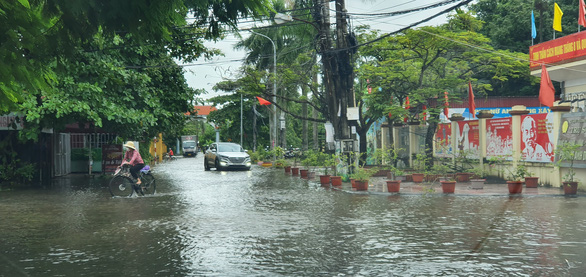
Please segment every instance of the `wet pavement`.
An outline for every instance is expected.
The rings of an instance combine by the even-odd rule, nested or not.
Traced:
[[[438,184],[402,183],[400,193],[387,193],[385,184],[386,178],[374,177],[368,191],[354,191],[349,182],[338,188],[319,185],[319,178],[307,179],[285,174],[283,169],[254,166],[251,171],[204,171],[202,156],[160,164],[154,167],[158,194],[144,197],[111,197],[106,186],[107,176],[72,175],[56,179],[51,188],[0,192],[0,276],[302,276],[582,276],[586,269],[586,212],[586,197],[565,197],[559,188],[524,189],[522,194],[510,197],[506,184],[486,184],[483,190],[471,190],[468,183],[458,183],[454,194],[443,194]]]

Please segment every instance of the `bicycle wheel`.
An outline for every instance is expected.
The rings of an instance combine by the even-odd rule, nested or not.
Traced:
[[[144,187],[144,189],[142,189],[142,194],[145,195],[150,195],[155,194],[156,190],[156,183],[153,175],[149,173],[142,175],[141,182],[142,180],[142,184]]]
[[[131,196],[133,193],[133,184],[132,180],[127,177],[121,176],[116,176],[110,181],[109,186],[109,190],[112,196],[124,197]]]

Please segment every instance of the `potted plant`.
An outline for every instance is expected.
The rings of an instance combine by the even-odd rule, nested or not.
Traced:
[[[506,167],[506,169],[508,173],[508,179],[507,183],[510,195],[511,194],[517,194],[522,192],[523,185],[525,176],[529,173],[528,172],[525,166],[526,165],[520,164],[518,161],[516,166]]]
[[[290,173],[291,169],[291,167],[289,163],[286,159],[282,158],[281,158],[275,161],[275,167],[280,168],[284,168],[285,172],[286,173]]]
[[[262,158],[263,162],[262,162],[261,166],[266,167],[272,167],[272,161],[271,161],[273,156],[274,150],[275,149],[267,151],[263,150],[262,150],[261,154],[264,154]]]
[[[298,166],[300,162],[300,159],[302,155],[301,153],[296,153],[293,157],[293,164],[291,168],[291,174],[297,176],[295,175],[299,175],[299,168]]]
[[[356,185],[356,190],[362,191],[364,190],[368,190],[368,183],[371,177],[375,172],[371,169],[367,169],[363,167],[359,166],[355,170],[353,174],[351,174],[351,178],[355,180],[354,181]]]
[[[398,180],[397,177],[404,174],[401,170],[394,166],[394,164],[398,157],[398,152],[395,148],[388,149],[382,148],[380,149],[376,149],[374,155],[376,161],[379,165],[378,167],[382,170],[388,170],[387,176],[388,180],[386,181],[387,185],[387,192],[399,192],[400,188],[401,180]]]
[[[317,152],[316,155],[315,162],[316,160],[317,165],[323,167],[324,171],[322,175],[318,176],[320,177],[320,183],[323,185],[329,185],[330,183],[330,178],[329,171],[331,168],[333,164],[332,160],[333,160],[331,155],[323,152]]]
[[[403,171],[393,166],[390,170],[391,179],[390,177],[390,179],[386,181],[387,185],[387,191],[390,192],[399,192],[400,190],[401,180],[396,177],[404,175]]]
[[[528,188],[537,188],[539,183],[538,182],[539,177],[531,176],[527,176],[524,178],[525,182],[525,187]],[[531,175],[531,172],[528,171],[528,175]]]
[[[486,181],[486,177],[489,173],[485,170],[483,165],[478,164],[478,165],[471,170],[472,176],[473,176],[470,180],[471,185],[470,188],[473,189],[483,189],[485,181]]]
[[[447,165],[443,163],[438,163],[433,166],[431,170],[433,174],[434,174],[438,176],[443,176],[439,178],[443,193],[454,193],[455,191],[456,181],[450,173],[451,168]]]
[[[574,180],[575,173],[574,166],[574,161],[576,157],[576,152],[582,145],[571,142],[563,142],[558,145],[555,150],[557,159],[556,166],[559,168],[567,166],[567,172],[563,176],[563,180],[562,185],[564,189],[564,194],[569,195],[573,195],[577,193],[578,182]]]
[[[418,183],[422,183],[425,176],[425,173],[422,172],[424,172],[426,168],[427,156],[423,153],[418,153],[420,154],[416,154],[413,167],[415,170],[417,172],[412,174],[412,178],[413,182]]]
[[[330,177],[330,179],[332,186],[341,186],[342,184],[342,176],[338,176],[338,164],[341,163],[345,163],[346,158],[344,157],[342,153],[338,153],[331,155],[329,162],[331,163],[330,165],[333,171],[333,173]]]
[[[301,177],[304,178],[312,178],[315,172],[314,173],[315,168],[317,165],[317,155],[319,154],[311,150],[309,150],[304,153],[304,157],[306,157],[301,161],[301,165],[305,168],[300,170]]]
[[[470,182],[470,177],[473,173],[470,173],[470,165],[474,162],[468,157],[472,154],[470,150],[461,150],[454,152],[454,171],[457,173],[455,178],[457,182]]]

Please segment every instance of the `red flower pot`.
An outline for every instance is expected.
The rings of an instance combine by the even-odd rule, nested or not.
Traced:
[[[319,176],[320,178],[320,183],[323,185],[329,185],[330,183],[330,175],[321,175]]]
[[[342,184],[342,177],[340,176],[330,176],[330,178],[332,186],[341,186]]]
[[[425,175],[422,173],[414,173],[413,172],[412,177],[413,182],[418,183],[424,182],[423,181]]]
[[[507,181],[509,192],[511,194],[517,194],[522,193],[523,185],[524,182],[522,181]]]
[[[456,173],[456,181],[461,182],[469,182],[470,180],[470,174],[468,173]]]
[[[400,191],[400,187],[401,181],[399,180],[387,180],[387,188],[388,192],[395,193]]]
[[[291,166],[285,166],[284,169],[286,174],[290,174],[291,172]]]
[[[292,168],[291,169],[292,175],[299,175],[299,168],[294,167]]]
[[[440,181],[442,188],[443,193],[454,193],[455,191],[456,181]]]
[[[538,186],[538,181],[539,177],[525,177],[525,184],[526,188],[537,188]]]
[[[300,172],[301,178],[308,178],[308,170],[306,169],[301,169]]]
[[[576,182],[563,182],[564,194],[567,195],[573,195],[577,194],[577,189],[578,183]]]
[[[356,183],[354,179],[350,179],[351,183],[351,187],[354,188],[356,188]]]
[[[368,181],[365,181],[355,180],[356,190],[359,191],[364,191],[368,190]]]

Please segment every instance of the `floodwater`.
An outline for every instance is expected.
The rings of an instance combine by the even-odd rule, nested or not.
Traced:
[[[147,197],[111,198],[101,179],[67,178],[58,180],[51,189],[43,189],[0,192],[0,276],[443,276],[584,276],[586,267],[586,197],[523,196],[519,197],[474,195],[412,194],[359,193],[323,188],[315,181],[285,175],[282,170],[254,167],[252,171],[204,172],[202,154],[194,158],[184,158],[155,167],[158,194]]]

